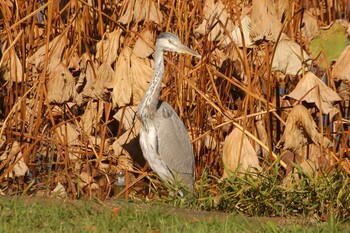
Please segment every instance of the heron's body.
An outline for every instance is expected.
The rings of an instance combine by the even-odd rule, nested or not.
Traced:
[[[149,88],[138,108],[137,115],[141,122],[140,141],[142,151],[151,168],[165,181],[173,184],[175,180],[180,182],[192,191],[195,177],[194,171],[195,165],[193,150],[185,127],[173,108],[164,101],[159,100],[160,89],[163,78],[164,70],[164,51],[173,51],[190,53],[193,55],[199,56],[197,53],[182,45],[177,37],[170,33],[162,33],[157,39],[155,55],[155,66],[154,75]]]

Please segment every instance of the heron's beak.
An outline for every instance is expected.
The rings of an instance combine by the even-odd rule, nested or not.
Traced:
[[[179,51],[181,51],[183,53],[189,54],[196,57],[200,59],[201,57],[201,55],[195,51],[184,45],[180,45],[179,47]]]

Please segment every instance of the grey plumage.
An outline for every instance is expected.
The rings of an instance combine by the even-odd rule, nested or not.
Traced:
[[[154,73],[153,78],[145,95],[138,107],[137,115],[141,122],[140,142],[143,154],[152,169],[165,181],[173,184],[175,180],[180,181],[187,189],[192,190],[195,177],[195,164],[193,151],[186,129],[184,125],[172,107],[164,101],[159,100],[160,90],[164,72],[164,51],[172,51],[180,53],[187,53],[200,58],[199,54],[182,44],[178,37],[168,32],[166,32],[159,35],[156,42],[155,52]]]

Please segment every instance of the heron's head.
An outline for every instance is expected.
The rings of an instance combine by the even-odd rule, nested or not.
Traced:
[[[170,51],[180,53],[184,53],[189,54],[198,58],[202,58],[201,57],[199,54],[188,47],[182,44],[179,38],[175,35],[169,32],[166,32],[162,33],[157,37],[156,46],[157,49],[160,49],[164,51]]]

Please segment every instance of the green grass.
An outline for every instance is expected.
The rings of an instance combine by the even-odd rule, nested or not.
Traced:
[[[349,230],[350,228],[339,224],[317,223],[310,223],[302,219],[295,221],[290,219],[278,218],[250,218],[235,214],[227,214],[220,212],[209,212],[197,211],[186,209],[179,209],[164,205],[146,204],[142,203],[118,201],[97,202],[91,201],[78,201],[51,199],[35,199],[26,197],[16,198],[0,197],[0,232],[337,232],[341,230]],[[115,214],[112,212],[116,208],[120,208],[119,212]]]

